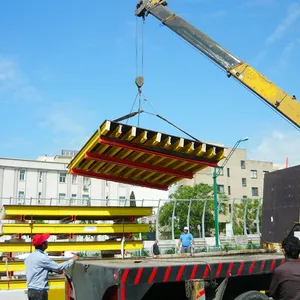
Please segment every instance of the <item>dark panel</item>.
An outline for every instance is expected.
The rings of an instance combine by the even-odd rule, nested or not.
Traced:
[[[272,242],[277,243],[282,241],[288,234],[294,226],[295,222],[299,222],[300,202],[300,166],[297,166],[289,168],[265,174],[264,183],[263,208],[262,221],[262,243],[267,242]]]

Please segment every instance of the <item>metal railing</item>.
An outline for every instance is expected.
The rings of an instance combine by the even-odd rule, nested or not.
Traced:
[[[203,201],[203,210],[198,212],[201,217],[201,237],[204,238],[206,231],[205,217],[208,212],[207,209],[209,201],[213,201],[213,199],[88,199],[84,198],[80,199],[67,198],[32,198],[4,197],[0,198],[1,206],[5,204],[14,205],[23,205],[56,206],[54,205],[63,206],[132,206],[134,201],[134,206],[140,207],[144,207],[148,206],[153,208],[153,215],[155,215],[156,234],[156,239],[158,239],[159,229],[160,228],[159,223],[160,210],[165,203],[173,203],[171,226],[171,236],[172,240],[175,240],[175,231],[176,209],[177,205],[181,202],[189,202],[186,216],[179,216],[182,218],[186,218],[186,224],[189,228],[191,220],[191,215],[192,203],[195,201]],[[253,221],[256,225],[256,231],[254,234],[260,236],[260,211],[262,203],[262,199],[255,199],[234,198],[230,199],[219,199],[219,208],[222,203],[231,204],[231,210],[227,216],[229,223],[234,224],[235,205],[243,203],[243,232],[245,236],[248,236],[247,220],[248,220],[248,206],[250,201],[256,201],[256,207],[255,218]]]

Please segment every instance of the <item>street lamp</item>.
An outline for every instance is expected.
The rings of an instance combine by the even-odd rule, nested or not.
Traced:
[[[224,165],[225,166],[240,143],[248,140],[250,138],[246,137],[245,138],[238,140],[233,147],[226,158],[221,166],[222,167],[216,167],[214,168],[213,177],[213,181],[214,201],[214,207],[215,227],[215,243],[216,247],[219,247],[219,218],[218,220],[219,214],[218,206],[217,191],[217,178],[220,174],[223,169]],[[219,169],[218,171],[216,170]]]

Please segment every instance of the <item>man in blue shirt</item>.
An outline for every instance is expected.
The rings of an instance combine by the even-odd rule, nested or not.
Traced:
[[[48,292],[49,288],[48,281],[48,272],[53,271],[61,274],[64,270],[73,265],[74,261],[78,260],[78,256],[74,256],[69,260],[60,264],[59,264],[54,261],[44,252],[48,247],[48,243],[47,241],[51,234],[37,234],[32,238],[32,243],[35,247],[35,251],[30,254],[25,260],[26,277],[27,281],[28,293],[28,300],[48,300]]]
[[[194,239],[192,235],[188,231],[188,227],[184,227],[184,233],[180,235],[180,239],[178,245],[179,248],[181,245],[181,249],[180,253],[191,253],[191,249],[192,243],[194,246]]]

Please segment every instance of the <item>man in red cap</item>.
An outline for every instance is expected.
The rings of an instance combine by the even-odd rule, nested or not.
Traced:
[[[37,234],[32,238],[32,243],[35,247],[35,251],[30,254],[25,260],[26,275],[28,291],[28,300],[48,300],[48,292],[49,288],[48,281],[48,272],[52,271],[60,273],[64,270],[68,268],[73,265],[74,261],[78,260],[78,256],[74,256],[69,260],[60,264],[59,264],[54,261],[44,252],[48,247],[48,241],[47,241],[51,234]]]

